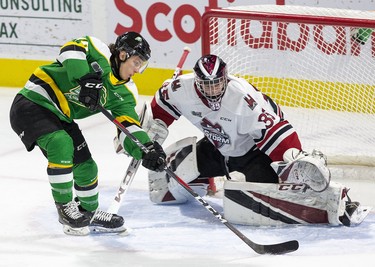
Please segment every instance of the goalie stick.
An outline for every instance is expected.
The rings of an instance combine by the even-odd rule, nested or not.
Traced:
[[[141,160],[137,160],[133,158],[130,163],[122,180],[120,184],[116,194],[109,207],[107,211],[110,213],[118,214],[116,213],[118,212],[124,197],[132,182],[139,167]],[[189,47],[184,47],[183,53],[179,61],[173,74],[172,79],[175,80],[180,74],[187,57],[191,50]],[[141,112],[140,118],[141,126],[145,115],[147,107],[146,103],[145,103]],[[100,72],[100,66],[96,66],[97,70],[95,70]]]
[[[200,203],[213,215],[218,219],[250,247],[258,254],[284,254],[290,252],[296,251],[299,246],[298,240],[293,240],[285,242],[274,244],[258,244],[254,242],[249,239],[236,228],[231,224],[218,212],[208,203],[194,191],[165,164],[164,169],[168,175],[175,180],[186,190]],[[98,109],[111,121],[129,138],[140,148],[143,152],[148,153],[149,151],[141,142],[120,123],[106,110],[103,106],[99,105]],[[161,157],[160,160],[165,161]]]

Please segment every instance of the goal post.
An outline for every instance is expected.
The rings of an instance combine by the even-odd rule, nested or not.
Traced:
[[[287,118],[298,131],[304,149],[309,152],[314,149],[319,149],[328,156],[328,165],[355,165],[375,168],[375,12],[299,6],[256,5],[207,10],[202,16],[202,54],[217,54],[227,63],[229,73],[244,78],[261,91],[274,99],[282,107]]]

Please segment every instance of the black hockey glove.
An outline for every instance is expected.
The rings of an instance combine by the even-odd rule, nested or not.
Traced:
[[[153,171],[160,172],[164,170],[165,165],[165,161],[166,155],[163,149],[159,143],[155,141],[156,142],[149,142],[145,144],[145,146],[149,151],[148,153],[144,153],[142,160],[142,165],[146,168]]]
[[[82,103],[92,111],[96,110],[99,104],[100,98],[100,90],[101,90],[103,86],[101,78],[98,74],[92,73],[88,73],[79,79],[78,82],[81,88],[80,90],[79,97],[79,101]]]

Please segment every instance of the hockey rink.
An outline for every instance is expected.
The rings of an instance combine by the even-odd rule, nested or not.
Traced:
[[[0,266],[8,267],[45,266],[63,267],[74,266],[90,267],[115,266],[127,267],[146,266],[194,266],[216,267],[223,266],[286,267],[301,266],[375,266],[375,207],[361,225],[353,227],[301,226],[275,227],[254,227],[235,225],[241,232],[254,242],[265,244],[277,243],[295,239],[299,241],[301,247],[295,252],[279,256],[269,255],[258,255],[198,202],[194,199],[185,205],[160,206],[151,203],[148,197],[147,170],[140,167],[119,211],[132,231],[128,236],[110,235],[93,235],[82,237],[65,235],[57,219],[57,212],[51,195],[46,172],[47,162],[38,149],[28,153],[21,142],[12,130],[9,123],[9,109],[14,96],[18,90],[2,88],[0,92],[0,140],[1,144],[0,157],[0,201],[1,205]],[[88,119],[78,122],[99,168],[100,207],[105,211],[115,196],[120,182],[131,159],[124,155],[117,155],[114,150],[112,141],[116,131],[115,126],[101,113]],[[348,196],[364,205],[375,206],[375,176],[368,179],[338,181],[351,188]],[[169,144],[184,137],[195,135],[202,137],[200,133],[183,120],[170,128],[171,133],[164,145]],[[222,212],[222,201],[220,197],[204,197],[217,211]],[[141,106],[144,100],[149,98],[141,97],[139,105]]]

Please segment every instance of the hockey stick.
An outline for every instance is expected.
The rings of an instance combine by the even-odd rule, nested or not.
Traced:
[[[121,181],[118,189],[117,192],[108,209],[107,212],[115,214],[118,212],[124,197],[128,190],[133,180],[141,162],[141,160],[138,160],[134,158],[133,157],[126,171],[125,175]],[[142,124],[146,111],[147,107],[146,103],[145,103],[141,112],[140,121],[142,126]]]
[[[180,75],[181,71],[183,65],[186,60],[187,57],[191,50],[189,47],[184,47],[184,50],[182,55],[179,61],[172,77],[173,81],[174,80]]]
[[[133,158],[130,163],[124,176],[120,184],[116,194],[113,200],[108,209],[108,213],[117,213],[120,207],[124,197],[132,182],[139,167],[141,160],[137,160]],[[173,74],[172,79],[175,80],[180,74],[187,57],[191,50],[189,47],[184,47],[183,53],[179,61]],[[147,108],[144,104],[140,117],[141,125]],[[101,70],[96,70],[99,71]]]
[[[212,214],[218,219],[233,232],[243,241],[257,253],[260,254],[284,254],[290,252],[296,251],[299,246],[298,240],[294,240],[281,243],[273,244],[258,244],[254,242],[249,239],[236,228],[231,224],[224,218],[215,209],[193,190],[180,178],[168,167],[165,165],[164,169],[169,176],[175,180],[186,190],[200,203]],[[120,123],[103,107],[99,106],[99,110],[110,120],[129,138],[146,154],[150,151],[131,133]],[[160,160],[164,160],[161,157]]]

